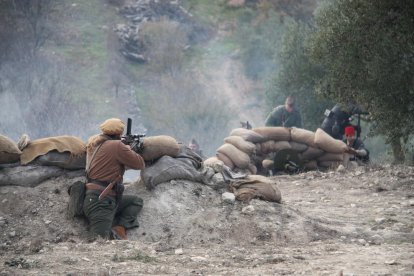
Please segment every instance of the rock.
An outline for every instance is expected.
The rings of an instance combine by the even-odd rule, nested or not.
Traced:
[[[232,204],[235,202],[235,195],[232,193],[226,192],[222,194],[222,198],[223,202],[227,203]]]
[[[13,231],[9,233],[9,237],[13,238],[14,237],[16,236],[16,232],[14,231]]]
[[[408,204],[409,202],[409,206],[414,206],[414,200],[409,200]]]
[[[375,222],[379,224],[381,224],[385,222],[386,220],[386,219],[382,217],[380,218],[375,218]]]
[[[336,170],[337,172],[341,173],[345,173],[346,172],[346,168],[341,164],[341,166],[340,164]]]
[[[384,262],[385,264],[390,265],[396,265],[399,263],[395,260],[388,260]]]
[[[358,239],[358,243],[363,245],[367,244],[366,243],[365,239]]]
[[[242,208],[242,213],[245,214],[251,214],[255,211],[254,206],[250,205],[247,206]]]
[[[183,253],[183,249],[181,248],[179,248],[175,250],[175,254],[178,255],[182,255]]]
[[[194,256],[196,257],[191,257],[191,260],[195,262],[206,262],[207,260],[207,258],[199,256]]]

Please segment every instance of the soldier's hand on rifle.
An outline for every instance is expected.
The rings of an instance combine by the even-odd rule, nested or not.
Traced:
[[[347,153],[356,155],[357,153],[357,151],[351,147],[348,147],[346,151],[345,152]]]

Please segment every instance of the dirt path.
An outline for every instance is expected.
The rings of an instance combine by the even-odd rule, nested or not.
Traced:
[[[145,206],[139,218],[141,226],[138,230],[130,232],[131,241],[98,241],[88,244],[82,239],[85,227],[82,223],[69,221],[64,216],[65,207],[59,201],[65,201],[66,195],[59,193],[71,180],[59,178],[50,180],[35,188],[11,187],[0,187],[0,226],[1,230],[0,275],[44,275],[55,274],[78,275],[236,275],[414,275],[414,167],[378,167],[342,173],[334,172],[312,172],[291,176],[279,176],[272,178],[277,182],[283,197],[283,204],[271,203],[259,200],[252,200],[249,205],[238,202],[232,205],[221,202],[221,193],[202,184],[185,181],[177,181],[159,185],[151,193],[140,186],[129,186],[130,191],[144,197]]]

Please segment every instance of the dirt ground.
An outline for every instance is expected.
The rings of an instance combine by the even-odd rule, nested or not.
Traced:
[[[71,178],[67,175],[48,180],[35,187],[0,186],[0,275],[170,275],[400,275],[414,275],[414,168],[402,166],[380,166],[376,165],[343,172],[309,172],[296,175],[284,175],[272,177],[282,192],[282,204],[272,203],[256,199],[246,204],[237,201],[233,204],[221,201],[224,190],[215,190],[203,184],[177,180],[161,184],[152,191],[148,191],[137,182],[128,185],[127,192],[140,195],[144,200],[145,205],[139,217],[141,226],[137,229],[129,231],[130,241],[111,241],[99,240],[88,244],[85,239],[86,223],[82,220],[70,220],[65,216],[67,197],[66,187],[80,177]]]

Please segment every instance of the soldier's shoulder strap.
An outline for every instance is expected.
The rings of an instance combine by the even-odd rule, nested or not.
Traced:
[[[86,165],[85,170],[87,178],[88,177],[90,166],[99,149],[107,140],[104,140],[102,143],[97,146],[93,153],[91,158],[89,162],[88,161],[88,157],[86,160]]]

